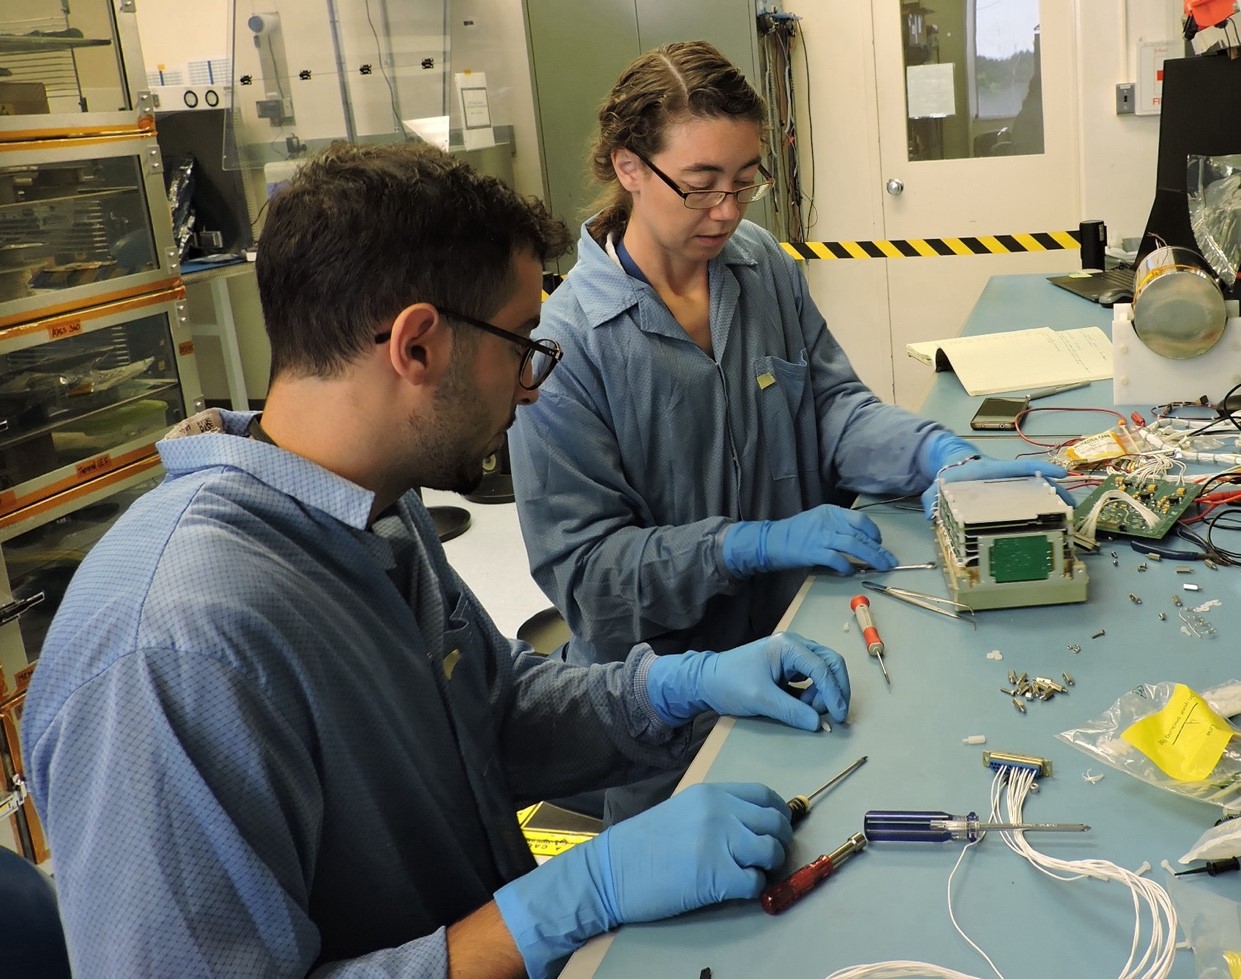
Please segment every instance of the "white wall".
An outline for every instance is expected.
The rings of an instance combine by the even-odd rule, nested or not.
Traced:
[[[148,70],[163,64],[173,67],[183,66],[191,61],[228,57],[231,49],[231,29],[228,0],[195,0],[191,3],[168,0],[145,0],[137,4],[137,20],[145,63]]]
[[[1115,84],[1137,79],[1137,42],[1180,39],[1182,0],[1078,0],[1078,73],[1080,80],[1080,105],[1082,161],[1081,185],[1084,218],[1099,218],[1106,222],[1111,240],[1142,234],[1154,192],[1159,116],[1115,115]],[[1172,50],[1182,51],[1179,40]]]
[[[494,122],[513,126],[516,149],[513,161],[515,186],[520,193],[542,197],[544,192],[537,139],[536,124],[522,4],[516,0],[459,0],[451,4],[450,23],[453,71],[481,71],[486,73],[492,115]]]

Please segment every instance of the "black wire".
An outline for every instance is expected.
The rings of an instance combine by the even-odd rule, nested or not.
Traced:
[[[816,164],[814,130],[811,93],[810,66],[805,38],[805,31],[803,26],[802,31],[802,47],[804,70],[806,81],[806,106],[811,163],[810,172],[811,191],[807,199],[806,215],[803,220],[804,236],[808,236],[809,230],[817,224],[817,210],[815,204],[815,196],[817,192],[816,179]]]
[[[390,96],[390,104],[397,133],[404,133],[404,128],[401,118],[393,85],[384,66],[384,58],[377,32],[372,20],[370,0],[366,0],[365,6],[368,24],[375,40],[377,59],[380,71],[388,88]]]
[[[256,228],[264,212],[270,203],[271,197],[269,196],[263,203],[255,217],[250,223],[251,233]]]
[[[1241,382],[1228,390],[1220,400],[1216,406],[1221,415],[1231,421],[1236,428],[1241,432],[1241,421],[1238,420],[1235,414],[1227,408],[1231,398],[1241,389]]]
[[[1228,559],[1228,563],[1241,563],[1241,551],[1231,551],[1216,544],[1214,540],[1214,534],[1217,529],[1225,532],[1232,531],[1241,531],[1241,510],[1233,509],[1226,509],[1203,519],[1203,523],[1206,528],[1205,539],[1208,549],[1217,553]]]
[[[855,503],[852,509],[859,510],[877,506],[891,505],[894,509],[922,511],[920,496],[915,495],[876,500],[866,503]]]

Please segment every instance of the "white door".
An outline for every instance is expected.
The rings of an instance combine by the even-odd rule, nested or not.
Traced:
[[[1074,230],[1081,218],[1076,78],[1076,27],[1070,0],[938,0],[931,6],[912,0],[873,0],[868,17],[862,4],[826,5],[808,22],[805,37],[810,58],[829,77],[811,93],[828,101],[827,112],[815,105],[815,122],[824,117],[830,129],[817,132],[816,147],[829,147],[815,172],[826,191],[816,195],[820,218],[812,239],[909,241],[978,238],[1002,252],[981,255],[812,261],[806,266],[814,294],[863,378],[882,396],[916,409],[932,379],[927,369],[905,355],[905,343],[956,335],[991,274],[1062,271],[1080,266],[1076,250],[1041,250],[1030,234]]]
[[[1020,251],[1039,242],[1022,236],[1075,229],[1080,221],[1075,35],[1072,0],[936,0],[933,12],[920,3],[884,0],[872,6],[885,234],[889,240],[976,237],[1005,252],[1001,254],[887,260],[896,400],[911,405],[919,403],[930,381],[925,368],[904,355],[906,342],[956,335],[991,274],[1056,271],[1080,266],[1076,250]],[[1013,239],[985,240],[1002,234]]]

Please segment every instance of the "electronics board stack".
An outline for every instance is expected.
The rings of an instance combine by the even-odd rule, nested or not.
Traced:
[[[945,578],[953,600],[975,610],[1080,602],[1087,598],[1088,575],[1084,563],[1075,555],[1072,544],[1074,511],[1042,476],[940,483],[939,506],[933,523]]]

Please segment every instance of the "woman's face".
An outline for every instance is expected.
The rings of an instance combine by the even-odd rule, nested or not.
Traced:
[[[636,234],[645,246],[654,246],[671,257],[698,263],[717,257],[748,208],[730,195],[712,209],[699,210],[687,208],[682,198],[655,173],[625,151],[617,151],[613,158],[619,178],[632,197],[632,211],[625,239],[632,251]],[[663,148],[649,160],[684,192],[712,190],[733,191],[762,181],[758,168],[762,148],[759,124],[728,117],[688,118],[667,127]]]

